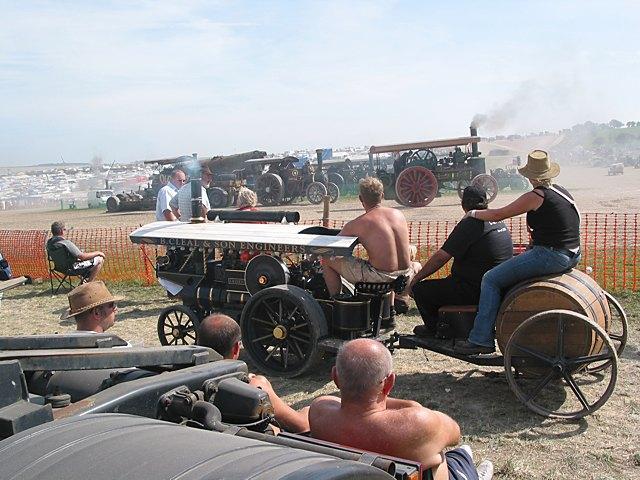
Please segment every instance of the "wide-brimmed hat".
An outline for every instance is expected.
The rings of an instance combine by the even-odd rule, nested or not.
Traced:
[[[96,307],[107,303],[119,301],[124,297],[113,296],[102,281],[94,281],[80,285],[74,289],[68,294],[69,308],[66,314],[63,318],[68,318],[83,313]]]
[[[536,180],[543,180],[553,178],[558,176],[560,172],[560,168],[558,164],[549,160],[547,152],[540,150],[533,150],[528,156],[527,163],[524,167],[518,168],[519,173],[529,179]]]

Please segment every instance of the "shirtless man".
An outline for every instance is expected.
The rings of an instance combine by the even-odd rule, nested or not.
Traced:
[[[340,230],[340,235],[357,237],[368,253],[368,261],[353,256],[324,258],[322,262],[324,278],[330,295],[335,296],[341,292],[341,276],[351,283],[362,281],[384,283],[391,282],[401,275],[411,276],[413,272],[410,251],[408,227],[404,215],[398,210],[382,206],[383,192],[383,185],[377,178],[368,177],[359,181],[359,198],[365,210],[364,214],[349,222]]]
[[[238,359],[241,348],[241,333],[239,325],[231,317],[221,314],[212,314],[205,318],[200,325],[198,332],[198,345],[205,346],[213,349],[226,359]],[[289,432],[297,433],[309,431],[308,412],[308,406],[296,412],[277,395],[268,379],[261,375],[249,374],[250,385],[260,388],[267,393],[274,410],[276,420],[282,428]]]
[[[395,382],[390,352],[379,342],[369,339],[356,339],[343,345],[337,356],[336,363],[332,370],[332,379],[340,391],[341,397],[323,396],[314,400],[309,411],[309,420],[312,437],[386,455],[413,460],[421,463],[424,469],[429,469],[434,480],[455,479],[477,479],[486,480],[492,477],[493,467],[490,461],[483,462],[476,472],[469,446],[464,446],[441,455],[446,447],[455,446],[460,440],[460,429],[457,423],[445,414],[424,407],[417,402],[389,397]]]

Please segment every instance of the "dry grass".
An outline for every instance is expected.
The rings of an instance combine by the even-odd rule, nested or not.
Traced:
[[[494,461],[497,479],[586,479],[591,480],[640,478],[640,433],[638,427],[640,416],[640,343],[640,295],[626,294],[619,297],[631,319],[630,341],[621,360],[616,391],[605,406],[593,415],[576,422],[547,419],[537,416],[520,404],[510,390],[501,369],[478,367],[422,350],[399,350],[394,353],[395,368],[398,375],[395,396],[413,399],[449,414],[459,422],[464,434],[464,441],[472,445],[477,459],[489,458]],[[45,284],[17,288],[5,293],[0,309],[0,335],[10,335],[61,332],[74,328],[72,322],[59,319],[67,305],[66,296],[62,294],[52,296]],[[161,287],[142,287],[130,284],[113,284],[109,289],[126,297],[120,304],[117,322],[112,331],[124,338],[149,345],[158,345],[156,323],[160,310],[173,303]],[[272,379],[275,389],[297,408],[306,405],[317,395],[337,392],[328,380],[331,361],[327,360],[310,375],[296,379]],[[401,317],[399,331],[408,333],[419,320],[413,309],[408,316]]]

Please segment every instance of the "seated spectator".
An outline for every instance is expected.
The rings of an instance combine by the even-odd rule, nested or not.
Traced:
[[[211,314],[201,322],[198,332],[198,345],[209,347],[216,351],[226,359],[238,359],[241,348],[241,333],[239,325],[231,317],[221,314]],[[274,408],[276,420],[284,430],[295,433],[309,431],[308,414],[308,407],[296,411],[288,405],[275,393],[271,384],[264,376],[249,374],[250,384],[263,390],[267,393]]]
[[[102,281],[96,281],[80,285],[72,290],[68,295],[69,307],[65,318],[75,317],[77,331],[89,331],[99,333],[103,333],[114,325],[117,309],[117,302],[123,299],[122,297],[113,296]]]
[[[411,291],[424,323],[415,327],[414,334],[425,337],[434,336],[438,320],[438,309],[445,305],[476,305],[479,301],[482,278],[487,271],[513,257],[513,245],[509,230],[503,222],[491,222],[465,216],[454,228],[440,249],[431,256],[410,283]],[[486,191],[479,187],[469,186],[464,189],[461,205],[465,213],[474,209],[478,211],[486,209],[488,205]],[[449,277],[441,279],[423,280],[442,268],[453,256],[454,260]]]
[[[90,273],[86,279],[90,282],[95,280],[103,265],[105,254],[100,251],[84,252],[77,247],[74,243],[63,237],[66,230],[64,223],[60,221],[52,222],[51,229],[52,237],[47,241],[46,248],[49,253],[58,248],[64,248],[75,261],[72,266],[74,270],[79,271],[86,270]]]
[[[460,429],[457,423],[447,415],[427,408],[414,401],[393,398],[389,396],[395,382],[391,354],[381,343],[371,339],[357,339],[345,343],[339,351],[332,372],[332,378],[339,390],[341,397],[323,396],[314,400],[309,411],[311,437],[385,455],[419,461],[425,469],[430,469],[431,477],[436,480],[449,479],[491,479],[494,466],[488,461],[483,462],[477,472],[468,445],[441,454],[445,448],[457,445],[460,440]]]
[[[192,215],[192,192],[191,181],[182,186],[169,202],[169,205],[175,217],[182,222],[189,222]],[[201,216],[206,219],[206,212],[211,209],[209,199],[206,188],[208,188],[213,178],[213,174],[206,164],[201,166],[201,177],[200,181],[201,185]]]
[[[236,205],[236,210],[241,211],[257,211],[256,204],[257,206],[257,196],[255,192],[245,187],[243,187],[239,190]]]

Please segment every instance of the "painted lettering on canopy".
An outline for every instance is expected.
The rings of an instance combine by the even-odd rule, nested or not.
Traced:
[[[264,252],[303,253],[310,253],[309,249],[302,245],[295,245],[278,243],[256,242],[237,241],[201,240],[178,238],[158,238],[158,244],[162,245],[182,247],[198,247],[215,248],[237,250],[250,250]]]

